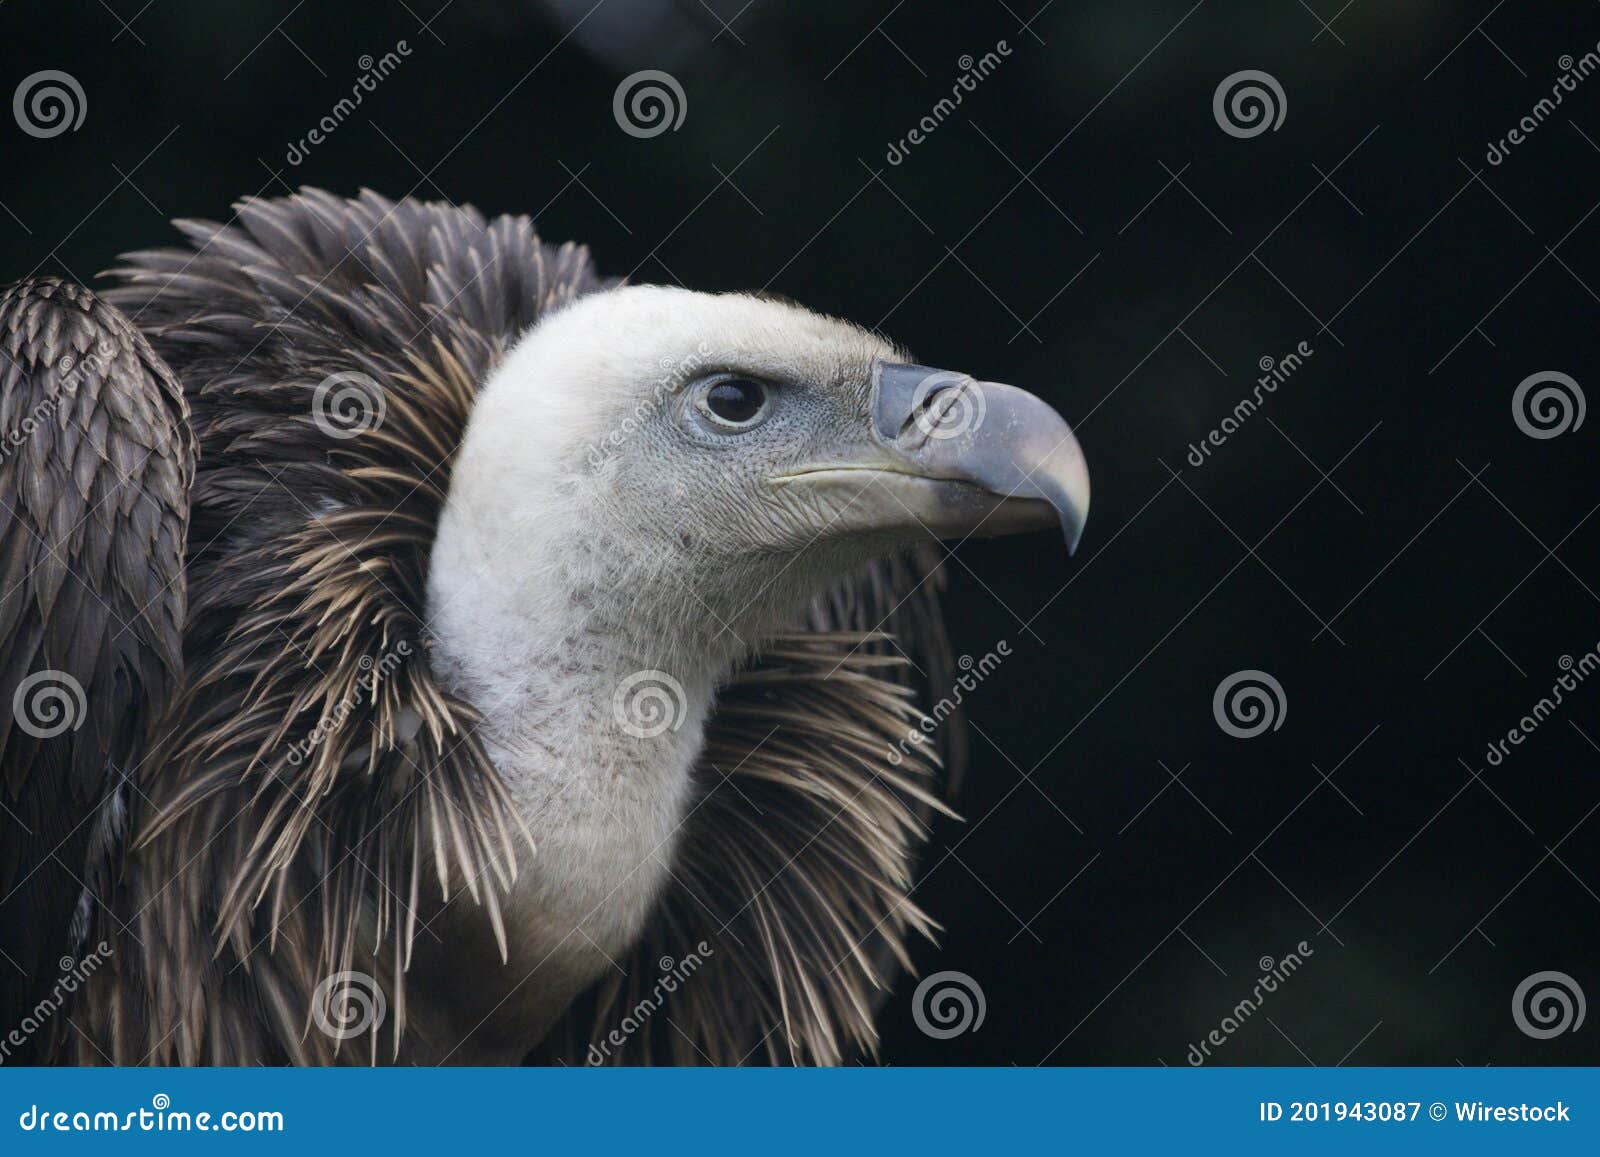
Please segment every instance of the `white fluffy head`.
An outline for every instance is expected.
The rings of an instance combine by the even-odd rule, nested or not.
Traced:
[[[452,473],[429,572],[429,618],[436,641],[432,656],[442,680],[486,716],[480,734],[541,850],[517,885],[508,919],[515,967],[540,969],[541,984],[525,986],[531,1024],[564,1004],[574,990],[607,964],[603,951],[619,952],[639,930],[660,885],[689,799],[690,774],[718,683],[772,629],[797,616],[810,598],[873,552],[855,536],[830,532],[829,495],[813,500],[772,482],[788,470],[869,440],[873,365],[898,351],[857,327],[763,298],[636,286],[586,297],[539,322],[482,386]],[[666,673],[683,724],[643,739],[617,724],[616,696],[631,680]],[[705,410],[708,384],[734,375],[771,384],[770,409],[747,430],[720,429]]]
[[[585,297],[543,320],[519,342],[481,390],[456,464],[436,550],[435,572],[460,586],[464,567],[476,572],[471,586],[513,588],[530,614],[559,611],[551,600],[580,598],[589,612],[615,594],[638,616],[681,624],[688,615],[720,635],[779,607],[786,613],[851,561],[865,558],[871,550],[832,530],[838,510],[771,485],[785,470],[869,439],[872,368],[878,360],[905,360],[892,345],[856,326],[771,299],[640,285]],[[707,384],[732,376],[770,384],[770,411],[755,429],[720,429],[704,409]]]

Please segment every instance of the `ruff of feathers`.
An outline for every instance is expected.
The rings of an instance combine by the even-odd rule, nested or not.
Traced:
[[[132,811],[134,842],[101,926],[118,941],[113,983],[96,982],[71,1049],[81,1062],[237,1064],[381,1061],[397,1053],[406,1029],[406,966],[421,910],[466,893],[502,938],[500,900],[533,847],[475,733],[478,714],[431,677],[424,583],[431,544],[475,391],[513,341],[547,310],[604,287],[583,247],[543,245],[526,216],[486,219],[469,208],[307,191],[293,198],[242,202],[232,223],[179,222],[190,246],[128,254],[107,299],[131,317],[183,383],[200,449],[189,531],[186,675],[141,766]],[[888,754],[921,721],[917,693],[942,694],[951,669],[928,559],[882,563],[817,603],[803,628],[769,641],[717,700],[672,882],[629,960],[576,1004],[535,1057],[578,1064],[654,984],[661,960],[703,940],[716,947],[663,1011],[605,1054],[617,1063],[837,1063],[875,1051],[874,1013],[898,972],[910,966],[907,941],[934,928],[910,897],[930,815],[942,810],[934,744],[916,745],[898,766]],[[388,1022],[344,1046],[311,1026],[312,995],[325,976],[370,972],[388,993]],[[313,418],[313,394],[331,374],[367,376],[382,391],[384,421],[356,438],[337,437]]]

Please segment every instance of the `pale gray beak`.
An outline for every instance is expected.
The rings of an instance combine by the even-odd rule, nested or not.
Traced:
[[[1058,524],[1070,552],[1076,550],[1089,510],[1090,486],[1084,454],[1066,421],[1044,401],[1013,386],[976,380],[967,375],[917,365],[881,363],[875,368],[872,397],[873,433],[880,446],[924,478],[972,484],[990,497],[982,514],[974,519],[973,496],[962,487],[948,487],[941,497],[956,528],[970,523],[966,533],[1002,534]]]

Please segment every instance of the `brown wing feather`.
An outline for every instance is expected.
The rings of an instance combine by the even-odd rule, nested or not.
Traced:
[[[77,955],[108,881],[130,805],[122,778],[134,769],[179,680],[181,633],[185,619],[184,545],[195,452],[180,388],[171,373],[123,315],[79,286],[41,278],[0,289],[0,563],[0,1024],[15,1025],[49,993],[63,969],[59,958]],[[39,1055],[47,1036],[32,1036],[30,1055]]]

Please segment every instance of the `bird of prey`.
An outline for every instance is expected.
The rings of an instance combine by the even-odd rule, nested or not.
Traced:
[[[935,541],[1059,526],[1074,545],[1088,510],[1088,472],[1068,424],[1030,393],[922,366],[877,334],[770,297],[621,284],[598,277],[584,247],[544,245],[527,217],[486,218],[468,207],[311,191],[240,203],[231,222],[178,221],[188,245],[127,254],[105,294],[42,278],[0,292],[0,1029],[31,1025],[8,1059],[68,1063],[835,1063],[874,1055],[878,1004],[933,921],[910,899],[954,725],[924,726],[956,675],[940,619]]]

